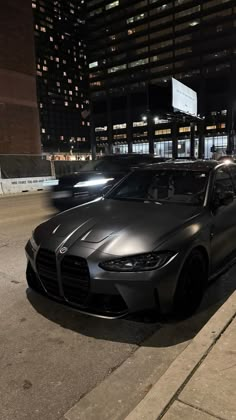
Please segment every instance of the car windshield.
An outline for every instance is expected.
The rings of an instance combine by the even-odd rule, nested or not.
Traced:
[[[207,172],[202,171],[180,170],[157,170],[136,171],[132,173],[120,184],[107,195],[106,198],[111,199],[133,201],[153,202],[162,204],[165,203],[186,204],[193,205],[202,205],[204,201],[208,176]]]

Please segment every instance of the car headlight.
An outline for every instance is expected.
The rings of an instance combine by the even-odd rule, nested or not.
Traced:
[[[33,230],[32,235],[30,239],[30,242],[33,249],[36,250],[37,250],[38,246],[34,238],[34,232]]]
[[[113,181],[115,179],[113,178],[99,178],[97,179],[93,179],[85,181],[81,181],[75,184],[74,187],[74,188],[89,187],[101,186],[106,185],[109,181]]]
[[[154,270],[158,268],[162,267],[169,262],[174,259],[177,253],[172,252],[169,251],[165,252],[154,252],[143,254],[125,257],[106,261],[100,263],[99,266],[103,269],[107,271],[122,272],[133,272]]]

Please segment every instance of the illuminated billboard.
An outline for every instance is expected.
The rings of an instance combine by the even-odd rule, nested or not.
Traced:
[[[197,116],[197,94],[196,92],[177,80],[173,78],[172,79],[172,105],[175,111],[179,111],[190,115]]]

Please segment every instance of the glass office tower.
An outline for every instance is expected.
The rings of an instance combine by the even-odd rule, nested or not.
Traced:
[[[119,152],[136,151],[147,151],[150,128],[146,117],[150,109],[150,97],[157,87],[169,86],[172,76],[198,92],[198,112],[204,119],[195,122],[196,151],[200,149],[209,158],[211,154],[212,146],[227,151],[234,149],[234,135],[236,90],[235,83],[236,53],[236,9],[234,0],[176,0],[172,1],[158,0],[142,0],[138,1],[128,0],[87,0],[89,63],[89,75],[93,112],[93,121],[96,143],[99,150],[107,149]],[[188,156],[190,152],[189,140],[191,127],[186,119],[167,118],[151,113],[155,153],[168,156],[172,155],[173,137],[180,156]]]
[[[31,0],[34,14],[34,20],[36,51],[36,56],[38,99],[41,127],[41,136],[44,150],[63,151],[71,150],[71,146],[77,152],[89,149],[89,127],[88,110],[89,106],[87,77],[86,72],[87,61],[85,19],[85,7],[84,0],[59,1],[55,0]]]

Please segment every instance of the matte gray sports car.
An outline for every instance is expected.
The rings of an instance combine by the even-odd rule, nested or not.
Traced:
[[[147,168],[135,171],[126,177],[105,196],[67,211],[38,226],[26,246],[28,262],[27,267],[27,279],[29,287],[49,297],[74,307],[83,312],[113,318],[141,310],[154,309],[164,313],[172,311],[182,316],[187,316],[194,312],[201,300],[208,280],[220,270],[225,262],[232,256],[236,248],[236,164],[227,163],[196,161],[194,162],[169,162],[152,165]]]

